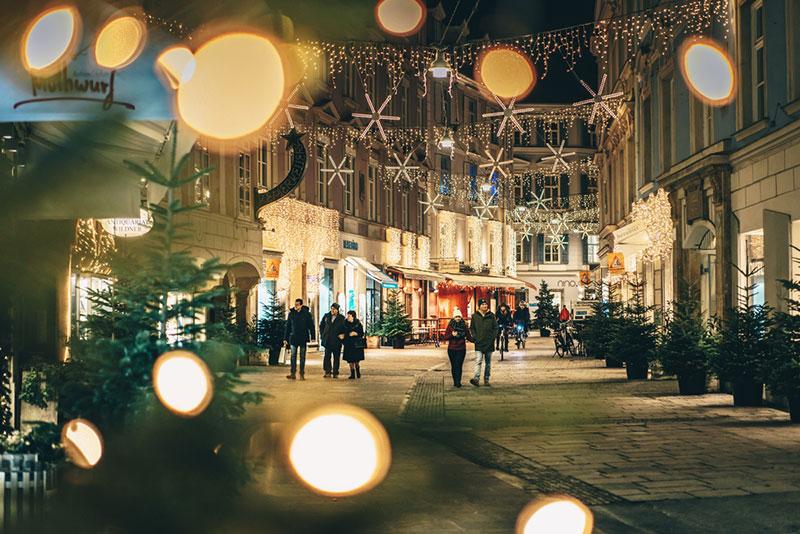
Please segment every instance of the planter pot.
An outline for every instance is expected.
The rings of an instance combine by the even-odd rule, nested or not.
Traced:
[[[646,380],[648,373],[648,366],[647,362],[631,362],[626,364],[626,373],[628,380]]]
[[[790,413],[790,419],[792,423],[800,423],[800,394],[796,394],[788,397],[788,401]]]
[[[370,349],[375,349],[380,348],[380,344],[381,338],[380,336],[368,336],[366,337],[367,343],[367,348]]]
[[[542,328],[544,329],[540,329],[540,336],[543,337],[550,337],[550,330],[546,329]]]
[[[733,382],[733,388],[734,406],[750,407],[757,406],[761,406],[763,402],[763,384],[750,380],[741,380]]]
[[[678,379],[679,393],[682,395],[701,395],[707,393],[707,377],[706,373],[697,372],[697,373],[678,374]]]
[[[403,336],[397,336],[393,338],[392,339],[392,348],[395,349],[404,349],[405,343],[405,337]]]
[[[605,359],[607,368],[623,368],[624,365],[622,361],[611,357],[606,357]]]

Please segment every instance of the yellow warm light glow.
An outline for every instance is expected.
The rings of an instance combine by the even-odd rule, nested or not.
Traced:
[[[731,102],[735,94],[735,74],[732,62],[726,50],[716,42],[706,37],[695,37],[686,41],[681,48],[681,72],[691,92],[699,99],[711,106],[722,106]]]
[[[251,33],[229,33],[212,39],[197,50],[194,56],[196,62],[194,74],[178,88],[177,107],[180,117],[193,129],[199,133],[213,138],[230,140],[243,137],[263,127],[275,112],[283,97],[285,77],[281,58],[277,49],[267,38]]]
[[[514,49],[508,48],[494,48],[482,54],[478,61],[475,76],[493,93],[503,99],[522,98],[528,95],[536,83],[536,71],[530,59],[524,54]]]
[[[296,424],[290,434],[288,449],[289,462],[295,474],[307,487],[320,494],[332,496],[345,496],[365,492],[379,484],[388,472],[391,461],[390,443],[386,431],[377,419],[365,410],[347,405],[334,405],[313,412]],[[331,450],[349,456],[354,461],[331,461]]]
[[[132,63],[140,54],[144,46],[146,34],[146,29],[143,23],[134,16],[121,16],[111,20],[98,32],[94,48],[95,61],[99,66],[110,69],[120,69]]]
[[[196,62],[190,49],[184,46],[176,46],[168,49],[161,53],[156,60],[156,64],[161,68],[163,73],[165,74],[170,85],[173,89],[177,89],[181,84],[186,83],[192,78],[196,67]]]
[[[190,352],[182,350],[176,350],[161,355],[154,364],[153,377],[155,393],[163,405],[170,410],[179,415],[191,417],[202,413],[210,402],[213,395],[213,389],[211,375],[205,363],[195,355]]]
[[[100,433],[94,425],[88,421],[83,419],[74,419],[65,424],[62,430],[62,444],[66,453],[72,462],[80,467],[87,469],[94,467],[100,460],[103,454],[103,442]]]
[[[419,0],[381,0],[376,4],[375,11],[375,18],[382,30],[387,33],[398,36],[408,36],[417,33],[421,28],[425,20],[426,10],[425,5]]]
[[[591,534],[593,526],[593,516],[590,510],[581,502],[571,497],[551,497],[534,502],[525,508],[518,518],[516,529],[516,534]]]
[[[25,69],[32,74],[38,76],[48,76],[70,62],[75,53],[80,35],[80,20],[78,11],[72,6],[62,6],[48,10],[41,14],[30,24],[25,33],[22,42],[22,59]]]

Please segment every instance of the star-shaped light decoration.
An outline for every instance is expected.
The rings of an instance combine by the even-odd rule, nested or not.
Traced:
[[[309,106],[305,105],[292,103],[291,100],[296,96],[300,89],[302,84],[298,84],[292,91],[287,98],[283,100],[281,106],[290,128],[294,129],[295,125],[292,118],[289,109],[305,110],[310,110]],[[277,117],[278,113],[274,116]],[[274,117],[273,120],[274,123]]]
[[[367,134],[373,125],[376,125],[381,135],[382,140],[386,142],[387,138],[381,121],[398,121],[402,118],[398,116],[386,115],[382,114],[384,110],[391,100],[392,96],[390,93],[376,111],[376,109],[369,94],[365,92],[365,97],[371,113],[352,113],[353,117],[368,119],[370,120],[358,140],[363,139]]]
[[[571,217],[567,212],[555,214],[550,221],[550,226],[552,230],[553,235],[558,235],[567,233],[571,230],[569,224],[571,221]]]
[[[491,112],[482,114],[483,119],[484,118],[502,117],[497,133],[498,138],[502,134],[508,122],[521,133],[524,133],[525,131],[520,122],[517,120],[516,115],[526,114],[535,111],[534,108],[523,108],[519,109],[515,108],[516,97],[511,99],[511,100],[507,107],[497,95],[493,95],[497,103],[502,110],[498,112]]]
[[[625,92],[615,92],[604,96],[603,93],[607,79],[607,75],[603,74],[600,84],[596,93],[585,81],[579,79],[580,84],[589,92],[591,98],[574,103],[573,106],[578,106],[588,104],[592,104],[592,109],[589,120],[589,124],[594,124],[595,119],[598,112],[601,107],[612,117],[616,119],[617,117],[616,113],[608,106],[607,101],[623,96]]]
[[[527,203],[533,210],[534,215],[538,214],[540,210],[545,211],[549,210],[547,204],[550,200],[549,198],[545,198],[543,190],[537,195],[535,192],[531,193],[531,200]]]
[[[560,164],[565,170],[569,170],[569,165],[564,158],[575,155],[576,152],[563,153],[563,151],[566,140],[562,140],[558,150],[548,143],[546,145],[553,155],[541,158],[543,162],[552,160],[553,162],[552,173],[557,173]]]
[[[567,242],[567,238],[563,235],[554,234],[550,236],[550,245],[556,245],[560,248],[566,248]]]
[[[484,164],[480,164],[478,168],[490,168],[489,177],[493,176],[495,172],[499,172],[504,178],[508,178],[508,175],[502,167],[513,163],[513,160],[502,160],[502,155],[505,148],[499,148],[496,156],[492,156],[488,149],[483,150],[490,162]]]
[[[344,187],[345,181],[343,174],[353,174],[354,171],[345,167],[347,160],[346,155],[338,165],[337,165],[330,154],[328,157],[330,161],[332,168],[324,168],[320,169],[321,172],[326,173],[333,173],[327,183],[329,186],[337,176]]]
[[[437,208],[441,208],[445,206],[442,203],[438,202],[442,196],[440,194],[436,194],[434,198],[431,198],[430,193],[426,192],[427,201],[420,200],[418,201],[420,205],[425,206],[424,212],[422,213],[427,214],[429,210],[433,210],[434,215],[438,214]]]
[[[583,239],[587,239],[594,231],[591,224],[587,223],[582,223],[575,229],[575,233],[579,233]]]
[[[487,218],[492,219],[494,218],[493,210],[498,207],[491,205],[496,196],[496,192],[487,198],[485,194],[478,194],[477,201],[478,205],[472,206],[481,222],[484,222]]]
[[[415,171],[420,168],[417,166],[412,166],[408,165],[413,152],[410,152],[402,162],[396,153],[392,154],[397,162],[398,166],[387,166],[386,170],[396,171],[394,178],[394,182],[398,182],[402,176],[407,181],[412,184],[416,181],[409,171]]]
[[[532,239],[533,235],[532,230],[532,226],[527,222],[525,222],[521,233],[522,239],[523,241],[527,240],[529,241]]]

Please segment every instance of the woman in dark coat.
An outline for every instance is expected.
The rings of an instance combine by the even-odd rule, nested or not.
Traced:
[[[364,353],[365,342],[363,325],[358,319],[354,310],[348,311],[345,319],[344,330],[345,337],[343,342],[344,348],[344,352],[343,359],[349,363],[351,372],[349,379],[361,378],[360,363],[365,358]]]
[[[466,353],[466,341],[473,342],[472,336],[466,322],[463,320],[462,313],[456,308],[453,319],[449,323],[446,329],[444,337],[448,342],[448,356],[450,360],[454,387],[461,388],[462,369]]]

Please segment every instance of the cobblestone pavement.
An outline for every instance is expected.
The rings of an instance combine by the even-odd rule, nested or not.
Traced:
[[[330,402],[348,402],[366,407],[378,415],[406,446],[396,449],[392,474],[379,491],[391,496],[412,487],[415,495],[426,496],[396,519],[396,531],[509,531],[519,508],[538,494],[565,493],[579,497],[596,510],[598,532],[800,532],[800,515],[794,506],[800,501],[800,426],[788,424],[788,413],[769,408],[733,408],[729,394],[711,394],[695,397],[679,397],[675,380],[625,381],[624,369],[605,369],[600,361],[554,359],[550,341],[533,338],[526,351],[513,351],[503,362],[493,360],[491,387],[453,389],[444,349],[368,350],[362,381],[322,379],[318,356],[311,356],[305,383],[285,381],[286,370],[273,368],[249,372],[251,385],[272,395],[258,410],[280,424],[308,406]],[[442,488],[434,483],[444,465],[447,477],[464,476],[468,483]]]

